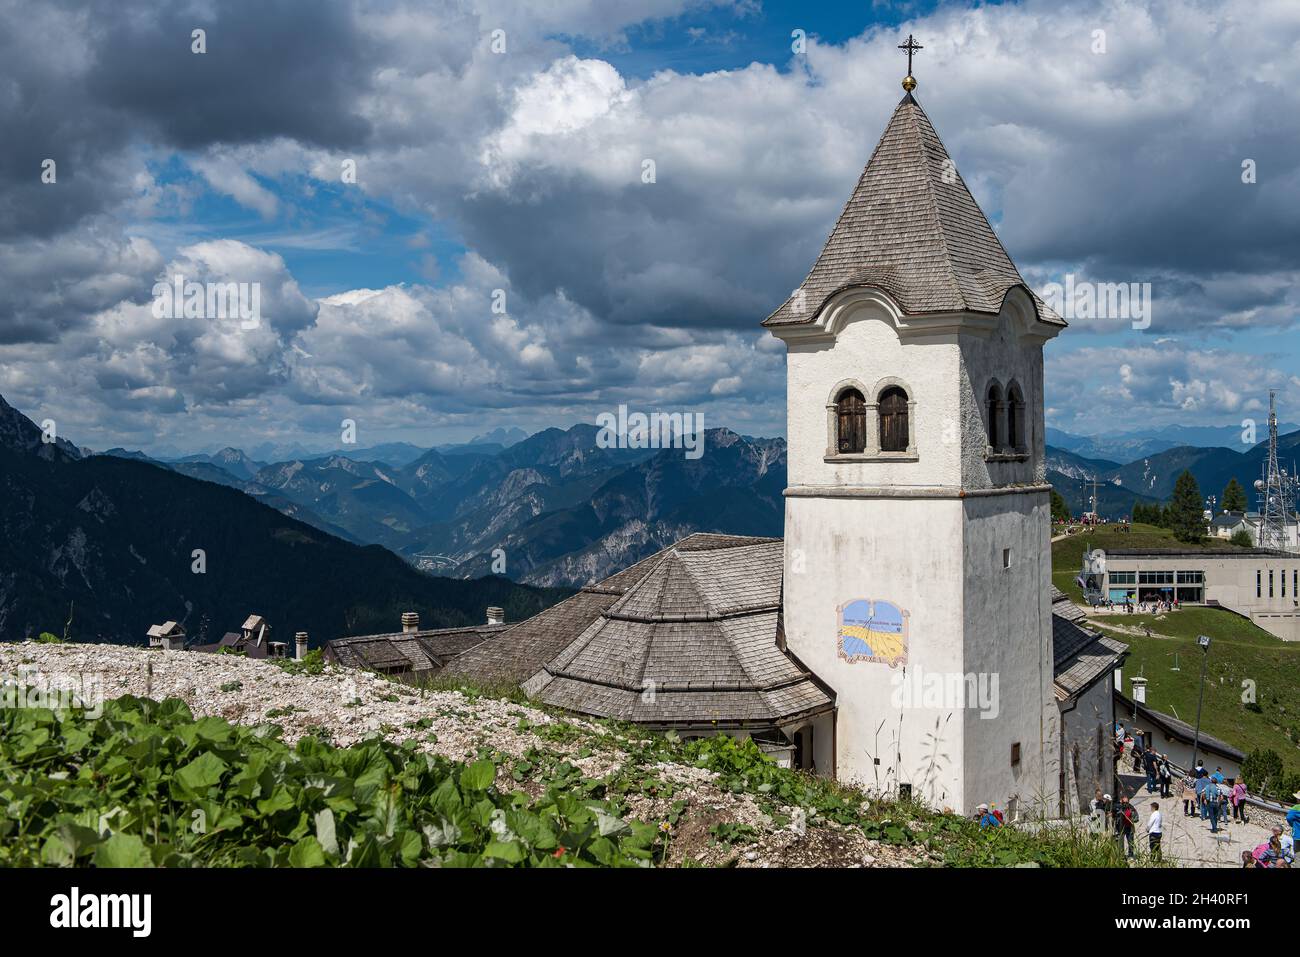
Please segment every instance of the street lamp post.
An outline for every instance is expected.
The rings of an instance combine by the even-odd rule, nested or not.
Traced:
[[[1206,671],[1208,659],[1208,652],[1211,642],[1210,636],[1200,635],[1197,640],[1203,654],[1196,724],[1190,770],[1195,770],[1199,741]]]

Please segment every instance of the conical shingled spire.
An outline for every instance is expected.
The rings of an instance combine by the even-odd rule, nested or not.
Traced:
[[[923,109],[910,92],[902,98],[815,264],[800,289],[763,323],[766,327],[813,322],[831,295],[848,287],[874,286],[884,289],[908,315],[966,311],[997,314],[1008,290],[1017,284],[1028,288],[959,174]],[[1064,326],[1064,321],[1034,295],[1040,320]]]

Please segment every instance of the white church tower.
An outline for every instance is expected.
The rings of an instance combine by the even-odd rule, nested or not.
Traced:
[[[1053,813],[1059,787],[1059,718],[1053,694],[1048,485],[1045,480],[1042,349],[1066,324],[1029,290],[967,188],[913,92],[909,36],[909,71],[903,97],[807,279],[763,324],[788,347],[788,481],[785,516],[784,632],[786,648],[835,691],[838,709],[831,735],[818,729],[818,766],[868,788],[906,791],[938,807],[969,813],[984,802],[1021,816]]]

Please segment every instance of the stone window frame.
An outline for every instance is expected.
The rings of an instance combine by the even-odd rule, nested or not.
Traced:
[[[986,442],[986,457],[1000,454],[1005,450],[1000,440],[1006,436],[1005,410],[1006,406],[1006,392],[1000,381],[996,377],[989,380],[982,397]],[[998,390],[996,400],[991,395],[994,389]]]
[[[1005,386],[997,378],[991,378],[981,398],[986,440],[985,460],[989,462],[1026,462],[1030,456],[1028,437],[1027,404],[1024,398],[1024,391],[1015,378],[1009,379]],[[998,388],[1001,397],[996,410],[998,418],[998,435],[1001,443],[997,448],[986,442],[989,437],[988,400],[989,393],[994,386]],[[1019,425],[1020,436],[1012,436],[1013,417],[1009,414],[1013,406],[1016,413],[1015,420]]]
[[[915,462],[920,460],[916,445],[916,393],[904,379],[894,376],[885,376],[878,380],[873,388],[869,389],[858,378],[848,378],[838,381],[830,392],[826,407],[827,413],[827,443],[824,461],[828,463],[867,462]],[[856,388],[866,398],[866,447],[862,453],[838,453],[838,431],[837,398],[848,388]],[[894,452],[881,451],[880,444],[879,402],[882,392],[891,387],[900,387],[907,397],[908,445],[906,450]]]
[[[859,380],[852,378],[840,380],[832,389],[826,406],[827,412],[828,435],[826,456],[839,458],[864,454],[870,443],[872,406],[869,400],[870,391]],[[851,390],[857,391],[863,398],[866,442],[863,452],[855,452],[843,453],[839,452],[839,404],[844,394]]]

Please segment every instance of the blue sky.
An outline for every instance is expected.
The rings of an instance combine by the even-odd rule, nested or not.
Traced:
[[[1047,423],[1076,433],[1232,423],[1261,414],[1269,386],[1280,390],[1283,409],[1300,406],[1294,329],[1300,302],[1300,131],[1278,118],[1298,114],[1300,15],[1293,4],[1224,3],[807,4],[729,0],[407,3],[385,0],[200,5],[94,1],[88,18],[69,0],[27,15],[5,8],[0,54],[16,97],[0,104],[0,120],[17,145],[0,162],[0,392],[29,415],[54,418],[75,442],[167,452],[269,442],[332,448],[341,418],[361,423],[366,441],[453,442],[497,426],[568,426],[623,403],[650,409],[703,411],[707,423],[759,435],[784,432],[784,354],[757,324],[804,276],[897,101],[905,61],[896,44],[916,33],[918,94],[968,184],[1033,287],[1065,278],[1152,285],[1152,326],[1080,320],[1047,350]],[[181,325],[149,316],[153,283],[181,272],[195,280],[260,282],[268,323],[251,334],[219,324]],[[58,183],[39,183],[40,163],[57,158]],[[194,27],[206,29],[207,53],[189,50]],[[646,158],[658,164],[652,189],[639,178]],[[792,30],[808,35],[805,53],[792,52]],[[506,50],[490,48],[495,29],[505,30]],[[338,172],[355,161],[355,184]]]

